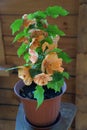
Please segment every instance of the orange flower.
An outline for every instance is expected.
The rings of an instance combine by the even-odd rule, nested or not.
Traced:
[[[60,37],[57,35],[53,40],[53,44],[48,44],[50,43],[46,42],[42,45],[42,49],[44,53],[45,49],[47,53],[48,52],[54,49],[55,47],[56,49],[58,45],[57,45]],[[47,48],[47,49],[46,50],[46,48]]]
[[[45,71],[49,74],[53,74],[54,71],[63,72],[64,68],[60,67],[62,66],[62,60],[60,57],[59,59],[56,53],[51,53],[47,55],[43,61],[42,64],[41,68],[42,72],[46,72]]]
[[[18,77],[23,80],[23,81],[26,85],[30,85],[32,83],[32,79],[29,72],[30,67],[26,67],[22,66],[22,67],[18,69]]]
[[[28,20],[27,15],[28,14],[24,14],[22,17],[24,21],[23,25],[25,26],[23,27],[27,27],[26,28],[30,26],[31,25],[36,23],[36,20],[35,19],[31,20]]]
[[[39,85],[41,86],[46,85],[47,85],[48,82],[52,80],[52,78],[50,74],[40,73],[42,74],[39,74],[34,77],[34,82]]]
[[[54,44],[50,44],[47,42],[45,42],[42,46],[43,53],[46,49],[46,52],[48,52],[54,49],[55,47],[56,49],[56,44],[52,43]]]
[[[32,39],[33,37],[38,38],[38,37],[43,35],[44,37],[48,36],[47,32],[41,31],[43,30],[36,29],[33,29],[30,31]]]
[[[30,49],[29,48],[30,60],[33,64],[36,63],[37,59],[38,59],[38,55],[34,50]]]
[[[39,43],[38,39],[34,38],[33,39],[31,43],[30,49],[34,50],[38,47],[40,46],[40,41]]]
[[[28,38],[24,37],[20,37],[22,38],[18,39],[18,42],[21,42],[28,43]]]

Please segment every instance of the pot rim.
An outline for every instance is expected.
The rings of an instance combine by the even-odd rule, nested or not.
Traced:
[[[24,100],[31,100],[36,102],[36,100],[28,98],[25,98],[21,96],[20,96],[19,92],[21,84],[22,86],[25,85],[23,81],[21,80],[20,80],[15,84],[14,89],[14,91],[16,95],[20,98]],[[66,91],[67,87],[65,81],[64,84],[62,87],[62,92],[59,96],[58,94],[58,97],[63,95]],[[57,97],[57,96],[47,99],[45,99],[45,101],[50,99],[51,100]],[[22,87],[21,86],[21,88],[22,88]]]

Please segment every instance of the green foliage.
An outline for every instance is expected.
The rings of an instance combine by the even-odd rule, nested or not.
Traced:
[[[40,70],[35,68],[31,68],[29,71],[32,78],[34,78],[36,75],[41,73],[41,71]]]
[[[34,92],[34,98],[38,99],[37,100],[37,110],[43,102],[44,100],[44,90],[42,86],[37,85],[36,88],[36,90]]]
[[[12,31],[12,35],[13,34],[18,31],[19,31],[21,26],[22,26],[23,22],[23,20],[22,19],[18,19],[16,20],[12,23],[10,27],[11,27]]]
[[[69,63],[72,61],[72,60],[67,53],[66,53],[62,51],[62,52],[59,53],[58,56],[63,59],[64,62]]]
[[[27,62],[25,63],[28,63],[30,59],[29,58],[30,56],[28,52],[23,54],[25,55],[23,56],[25,61]],[[25,50],[26,50],[26,49],[25,48]]]
[[[28,47],[28,44],[22,43],[22,45],[18,48],[17,53],[17,54],[19,57],[24,54],[24,53]]]
[[[60,6],[54,6],[52,7],[48,7],[46,10],[47,15],[52,17],[55,18],[56,18],[60,15],[61,16],[65,16],[69,14],[69,12]]]
[[[53,75],[53,80],[48,83],[47,86],[47,87],[55,90],[55,92],[60,92],[61,90],[61,88],[64,84],[64,79],[62,73],[55,72]]]
[[[63,36],[65,35],[65,33],[59,29],[57,25],[51,25],[49,24],[46,30],[47,33],[48,31],[49,36],[51,36],[55,37],[56,35]]]
[[[69,79],[70,75],[69,77],[69,73],[65,72],[62,73],[63,77],[66,77],[64,78]]]

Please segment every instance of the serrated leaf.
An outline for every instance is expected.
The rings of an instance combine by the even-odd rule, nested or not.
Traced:
[[[23,23],[23,20],[22,19],[18,19],[16,20],[12,23],[10,27],[11,27],[12,31],[12,35],[13,34],[18,31],[19,31],[19,30]]]
[[[56,26],[58,25],[48,25],[47,29],[46,30],[50,36],[51,36],[55,37],[56,35],[63,36],[66,34]]]
[[[28,45],[24,43],[22,43],[22,45],[18,48],[17,53],[17,54],[20,58],[21,54],[22,56],[23,54],[26,50],[28,47]]]
[[[34,98],[38,99],[37,100],[37,110],[43,102],[44,100],[44,90],[42,86],[37,85],[36,88],[36,90],[34,92]]]
[[[69,14],[69,12],[62,7],[60,6],[51,6],[53,7],[48,7],[46,10],[47,15],[52,17],[55,18],[56,18],[60,15],[61,16],[65,16]]]
[[[65,63],[70,63],[72,60],[67,53],[63,52],[60,52],[58,55],[59,57],[63,59],[63,61],[67,62]]]
[[[68,79],[69,79],[69,73],[65,72],[62,73],[65,78]]]
[[[60,92],[61,90],[61,88],[64,84],[64,79],[63,78],[60,80],[56,81],[52,81],[48,82],[47,86],[48,90],[50,88],[54,90],[56,91],[54,92]]]

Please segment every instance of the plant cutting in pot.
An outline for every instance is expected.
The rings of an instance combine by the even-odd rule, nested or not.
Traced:
[[[57,44],[61,36],[63,36],[66,34],[61,30],[59,29],[57,25],[53,25],[48,23],[48,17],[57,18],[60,16],[64,16],[68,15],[69,12],[63,8],[59,6],[51,6],[53,7],[49,7],[44,11],[37,11],[33,13],[28,14],[24,14],[21,19],[17,19],[11,24],[12,34],[16,34],[13,43],[18,42],[19,46],[18,51],[17,49],[17,54],[19,58],[21,57],[23,58],[25,62],[23,65],[10,68],[7,70],[18,69],[18,77],[23,80],[18,82],[15,86],[15,90],[16,94],[20,97],[24,108],[25,114],[27,118],[32,124],[42,126],[48,125],[53,123],[56,119],[59,114],[60,109],[61,95],[65,92],[66,86],[65,82],[64,81],[65,77],[68,80],[69,76],[68,72],[65,72],[63,66],[63,62],[67,63],[71,62],[71,58],[61,49],[57,46]]]

